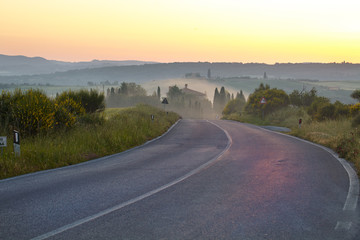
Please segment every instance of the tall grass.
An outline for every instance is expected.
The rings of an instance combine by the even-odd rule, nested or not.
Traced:
[[[121,110],[116,114],[113,110],[108,120],[102,121],[93,121],[93,124],[79,124],[75,127],[69,130],[59,131],[45,135],[40,135],[26,138],[21,140],[21,156],[15,158],[11,144],[5,149],[3,154],[0,159],[0,178],[6,178],[36,171],[60,167],[74,164],[111,154],[117,153],[142,144],[147,141],[161,135],[173,124],[179,119],[178,115],[171,112],[167,113],[159,109],[145,105],[139,105],[135,107]],[[151,115],[155,116],[154,120],[151,119]]]
[[[290,133],[293,135],[310,141],[315,142],[328,147],[332,149],[339,154],[339,156],[353,163],[358,174],[360,174],[360,131],[356,128],[352,127],[352,119],[342,119],[340,120],[328,120],[320,122],[312,122],[311,124],[302,126],[302,129],[295,129]]]
[[[339,140],[344,134],[350,133],[352,129],[351,124],[351,120],[347,119],[342,119],[340,120],[328,120],[320,122],[315,121],[308,124],[302,124],[302,128],[293,128],[291,134],[320,144],[334,149],[338,146]]]

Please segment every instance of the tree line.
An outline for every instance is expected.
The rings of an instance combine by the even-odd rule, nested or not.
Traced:
[[[284,90],[273,88],[266,84],[261,83],[258,88],[256,88],[252,94],[250,94],[247,101],[242,101],[237,104],[231,101],[227,105],[224,109],[223,114],[228,115],[236,113],[240,114],[243,113],[260,116],[262,114],[268,114],[287,107],[298,107],[304,109],[311,118],[311,119],[315,121],[334,120],[344,118],[353,118],[353,125],[360,125],[360,120],[360,90],[355,90],[351,95],[352,98],[356,99],[359,103],[355,104],[344,104],[338,101],[332,103],[328,98],[317,95],[317,90],[314,88],[308,91],[304,89],[301,91],[295,90],[288,95]],[[260,102],[264,97],[266,103]],[[237,106],[237,110],[233,109],[233,105]]]
[[[141,86],[132,82],[130,83],[122,82],[118,88],[112,87],[107,89],[106,103],[107,107],[113,108],[126,107],[134,106],[141,103],[145,103],[153,106],[160,107],[160,102],[159,102],[161,94],[159,86],[156,93],[155,90],[152,95],[148,96],[146,90]]]

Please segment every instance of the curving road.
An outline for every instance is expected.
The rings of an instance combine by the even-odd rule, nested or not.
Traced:
[[[177,125],[161,138],[129,151],[74,166],[17,177],[0,181],[0,239],[360,239],[358,198],[359,193],[358,180],[349,166],[321,147],[287,136],[249,125],[227,121],[181,120]]]

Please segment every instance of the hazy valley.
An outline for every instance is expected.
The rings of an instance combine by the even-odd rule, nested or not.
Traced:
[[[212,101],[215,87],[225,86],[231,92],[244,91],[245,96],[252,92],[261,82],[268,84],[272,87],[282,88],[289,93],[296,89],[300,91],[304,89],[308,90],[315,87],[320,95],[330,98],[334,102],[338,100],[345,103],[354,103],[353,99],[349,96],[353,90],[360,88],[360,64],[342,63],[337,64],[333,63],[286,63],[273,65],[257,63],[216,63],[204,62],[172,63],[161,63],[134,61],[104,61],[78,62],[74,63],[48,60],[39,57],[35,58],[20,56],[12,56],[0,55],[0,89],[12,89],[20,87],[23,89],[34,88],[44,89],[50,96],[65,90],[82,88],[86,87],[99,89],[101,91],[118,85],[122,82],[134,82],[142,85],[150,95],[159,85],[163,90],[164,95],[168,87],[176,84],[181,88],[188,83],[190,88],[207,94],[208,98]],[[210,76],[207,75],[210,69]]]

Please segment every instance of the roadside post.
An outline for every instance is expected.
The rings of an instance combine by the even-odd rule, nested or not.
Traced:
[[[14,138],[13,142],[14,146],[14,150],[15,156],[20,156],[20,133],[18,131],[14,130],[13,133]]]
[[[260,103],[261,104],[266,104],[267,102],[265,98],[266,97],[262,97]],[[262,109],[262,120],[264,120],[264,109]]]
[[[151,118],[151,120],[154,121],[154,115],[152,113]]]
[[[0,136],[0,140],[1,154],[3,157],[3,148],[6,147],[7,147],[7,137],[5,136]]]

